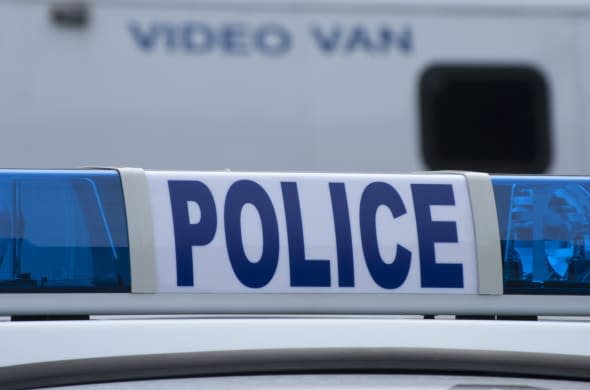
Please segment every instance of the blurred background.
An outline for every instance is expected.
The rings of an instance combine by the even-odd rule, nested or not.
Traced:
[[[583,38],[590,32],[590,6],[581,1],[435,0],[148,0],[22,1],[0,0],[0,166],[50,168],[100,166],[136,166],[151,169],[386,172],[457,169],[523,173],[577,174],[590,173],[589,136],[590,116],[585,108],[590,101],[590,41]]]

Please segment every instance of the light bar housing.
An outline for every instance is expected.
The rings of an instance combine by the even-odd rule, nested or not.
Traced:
[[[562,177],[494,176],[470,172],[441,172],[406,175],[201,172],[159,172],[133,168],[35,171],[0,170],[0,315],[50,314],[383,314],[554,315],[590,315],[589,293],[590,251],[590,178]],[[262,268],[265,279],[247,272]]]

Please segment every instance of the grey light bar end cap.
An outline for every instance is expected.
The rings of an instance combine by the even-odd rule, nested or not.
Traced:
[[[156,267],[152,213],[147,178],[142,168],[117,168],[121,178],[127,217],[131,266],[131,278],[132,284],[131,289],[133,293],[154,293],[156,289]]]
[[[500,239],[496,205],[492,185],[491,178],[488,174],[476,172],[460,172],[466,177],[471,204],[478,265],[478,279],[479,293],[486,295],[499,295],[503,294],[503,278]]]

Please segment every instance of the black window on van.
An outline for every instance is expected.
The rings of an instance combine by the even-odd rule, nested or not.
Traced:
[[[423,73],[420,84],[421,131],[423,155],[429,169],[438,170],[454,169],[506,173],[542,173],[548,168],[551,158],[548,93],[547,85],[541,73],[532,68],[520,66],[457,66],[446,65],[430,67]]]

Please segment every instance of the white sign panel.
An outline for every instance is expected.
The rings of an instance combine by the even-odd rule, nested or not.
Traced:
[[[460,175],[378,175],[172,172],[147,172],[154,217],[157,270],[157,290],[161,292],[253,293],[477,293],[477,268],[470,202],[465,179]]]

